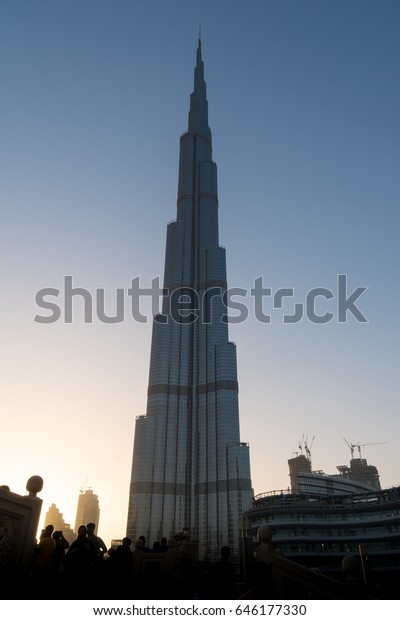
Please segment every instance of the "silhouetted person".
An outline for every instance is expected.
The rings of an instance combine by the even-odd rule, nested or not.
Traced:
[[[64,588],[65,568],[63,563],[66,551],[70,546],[68,542],[63,535],[62,531],[53,531],[53,538],[56,543],[56,548],[53,554],[53,564],[55,576],[55,593],[58,598],[64,598],[61,594]]]
[[[149,549],[146,545],[146,539],[144,535],[140,535],[142,536],[139,536],[139,540],[141,540],[143,544],[142,548],[142,552],[148,552],[149,550]]]
[[[65,555],[66,550],[68,549],[70,545],[63,535],[62,531],[53,531],[53,537],[56,542],[56,548],[53,554],[53,565],[57,573],[63,568],[63,562]]]
[[[87,537],[93,548],[96,558],[102,557],[107,551],[107,547],[102,539],[94,533],[96,527],[94,523],[88,523],[86,527],[87,533]]]
[[[72,543],[67,552],[64,561],[73,598],[86,598],[88,582],[90,588],[92,574],[94,553],[93,548],[87,537],[87,531],[85,526],[81,525],[78,530],[78,535],[76,540]]]
[[[34,552],[34,563],[32,577],[33,595],[37,598],[42,599],[51,598],[51,592],[54,582],[54,578],[55,574],[53,560],[53,555],[56,549],[56,542],[52,536],[54,525],[47,525],[41,534],[39,542]]]
[[[135,541],[133,552],[133,572],[135,587],[136,588],[141,586],[141,560],[143,548],[143,540],[139,539]]]
[[[119,598],[125,598],[132,594],[133,586],[133,554],[131,550],[131,539],[126,537],[125,537],[122,542],[113,553],[112,553],[107,561],[108,574],[111,584],[113,595]]]
[[[92,591],[101,592],[103,587],[104,575],[104,555],[107,551],[107,546],[101,538],[94,533],[96,526],[93,522],[87,524],[86,528],[87,530],[87,539],[91,544],[93,551],[93,569],[91,574],[92,582],[87,585]]]
[[[236,582],[236,577],[234,569],[229,559],[230,557],[230,548],[224,545],[221,549],[221,556],[219,561],[216,565],[215,570],[218,579],[220,591],[220,599],[231,599],[234,597],[234,593]]]
[[[160,543],[159,553],[160,552],[166,552],[168,549],[167,538],[163,537],[162,536]]]

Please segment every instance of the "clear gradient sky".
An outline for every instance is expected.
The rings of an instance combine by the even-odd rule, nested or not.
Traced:
[[[350,315],[347,323],[314,324],[306,319],[292,325],[282,324],[282,313],[265,300],[265,312],[273,315],[269,326],[256,320],[248,297],[249,319],[230,328],[230,338],[237,343],[242,440],[250,443],[254,493],[288,487],[288,463],[304,433],[315,437],[312,453],[313,467],[332,474],[351,457],[343,438],[352,443],[387,443],[363,448],[362,455],[380,470],[382,486],[399,485],[399,202],[400,4],[394,0],[201,0],[67,0],[3,0],[0,9],[0,53],[2,88],[0,178],[1,214],[1,423],[0,482],[23,494],[26,481],[33,473],[44,477],[43,516],[53,501],[73,526],[80,487],[86,482],[101,499],[100,535],[108,542],[125,534],[135,416],[145,414],[151,327],[134,321],[129,314],[121,324],[84,323],[82,302],[75,300],[73,323],[37,324],[35,295],[42,287],[63,288],[64,275],[72,275],[74,286],[105,289],[107,313],[114,313],[116,288],[127,288],[137,275],[144,286],[163,274],[166,226],[176,215],[179,137],[186,129],[199,22],[201,26],[214,159],[218,167],[221,245],[227,246],[228,286],[250,289],[259,275],[271,290],[292,286],[295,299],[284,301],[288,314],[315,286],[337,291],[337,274],[347,274],[349,291],[362,285],[369,288],[356,303],[369,322],[360,324]],[[318,312],[336,311],[335,300],[320,300]],[[150,304],[143,302],[143,313],[151,314]]]

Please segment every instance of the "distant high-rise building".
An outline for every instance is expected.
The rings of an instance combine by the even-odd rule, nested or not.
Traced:
[[[86,489],[85,491],[81,490],[78,500],[78,504],[75,523],[75,532],[77,532],[80,525],[86,525],[91,522],[96,524],[95,534],[97,532],[100,516],[100,512],[98,496],[94,494],[92,489]]]
[[[188,131],[181,136],[177,209],[177,220],[168,225],[167,235],[162,313],[154,317],[148,392],[147,413],[136,420],[127,529],[127,534],[132,540],[143,534],[150,543],[164,536],[169,537],[184,529],[189,531],[191,537],[200,541],[200,558],[218,557],[221,545],[230,545],[233,555],[239,551],[238,518],[251,506],[252,492],[248,444],[240,442],[236,348],[228,339],[227,311],[225,295],[227,290],[225,249],[219,245],[218,228],[217,168],[212,159],[211,132],[208,125],[208,108],[200,39],[194,74],[194,90],[190,98]]]
[[[366,459],[358,458],[352,458],[350,461],[350,467],[346,466],[338,466],[337,468],[341,475],[351,480],[359,482],[379,490],[381,489],[379,472],[375,466],[368,464]]]
[[[350,466],[337,466],[340,474],[332,475],[328,475],[321,471],[312,471],[311,460],[304,455],[300,454],[293,458],[288,460],[291,491],[292,493],[309,492],[318,487],[322,493],[323,487],[327,492],[331,483],[337,492],[341,488],[345,492],[355,492],[361,488],[368,489],[380,489],[379,473],[376,467],[372,465],[368,465],[366,460],[361,458],[351,459]],[[346,484],[346,480],[358,483],[362,486],[355,485],[353,491],[351,485]]]
[[[311,472],[311,462],[309,458],[302,454],[300,454],[293,458],[288,460],[290,481],[291,492],[295,493],[299,491],[299,475],[304,472]]]
[[[49,508],[46,514],[45,519],[45,526],[51,524],[54,526],[54,531],[62,531],[65,538],[70,544],[75,540],[76,536],[69,524],[65,523],[63,515],[53,502]]]

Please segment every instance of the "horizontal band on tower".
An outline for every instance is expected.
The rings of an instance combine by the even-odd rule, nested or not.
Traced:
[[[148,395],[161,394],[168,394],[182,396],[188,396],[192,394],[192,389],[190,386],[186,386],[174,384],[156,384],[148,387]],[[200,395],[221,390],[230,390],[238,392],[238,382],[234,380],[221,380],[214,382],[209,382],[205,384],[198,385],[196,388],[196,395]]]
[[[202,133],[187,131],[180,136],[180,142],[181,142],[186,139],[191,137],[192,138],[201,139],[207,142],[207,143],[211,148],[212,144],[210,138],[210,137],[203,133]]]
[[[224,293],[227,288],[227,281],[222,279],[211,279],[200,283],[197,287],[190,285],[185,285],[181,283],[174,283],[168,284],[163,287],[163,295],[166,296],[170,293],[176,290],[182,289],[182,294],[189,290],[198,291],[203,291],[208,290],[214,288],[221,288]]]
[[[189,492],[190,494],[191,485],[184,483],[141,481],[137,481],[131,484],[131,493],[137,494],[168,495],[184,495]],[[251,491],[251,481],[247,479],[235,478],[236,479],[211,481],[197,484],[194,485],[194,495],[208,495],[213,493],[247,491]]]
[[[195,484],[194,488],[196,496],[203,495],[209,496],[212,493],[248,491],[252,491],[251,481],[249,479],[235,478],[235,479],[211,481],[202,483]]]
[[[215,201],[217,207],[218,205],[218,197],[216,193],[212,192],[200,192],[197,196],[197,200],[204,198],[208,198],[214,201]],[[193,195],[192,193],[185,193],[180,195],[179,194],[177,201],[177,205],[180,206],[183,202],[187,200],[190,201],[191,205],[192,206],[194,202]]]
[[[211,382],[197,386],[196,392],[198,396],[205,393],[214,392],[220,390],[230,390],[238,392],[238,382],[233,380],[220,380],[216,382]]]
[[[132,482],[130,493],[135,494],[167,495],[184,495],[190,492],[190,485],[184,483],[162,482],[140,481]]]

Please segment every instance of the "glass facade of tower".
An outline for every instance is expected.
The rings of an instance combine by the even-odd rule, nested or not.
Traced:
[[[192,538],[200,541],[200,558],[214,558],[222,545],[229,545],[234,553],[238,551],[238,518],[251,506],[252,494],[248,445],[240,441],[236,352],[235,344],[229,342],[224,295],[227,289],[225,249],[219,246],[218,229],[217,169],[212,159],[211,131],[208,126],[208,107],[200,40],[194,75],[194,90],[190,98],[188,131],[180,138],[179,178],[176,220],[168,225],[167,233],[162,314],[154,316],[146,416],[138,416],[136,422],[128,518],[127,534],[132,540],[143,534],[150,544],[164,536],[169,537],[187,528]]]

